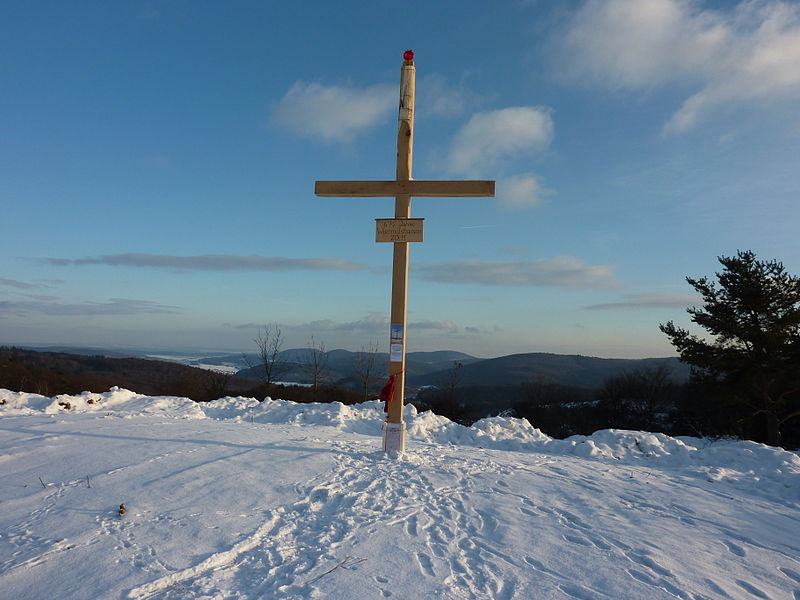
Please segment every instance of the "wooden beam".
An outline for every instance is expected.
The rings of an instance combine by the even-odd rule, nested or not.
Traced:
[[[403,195],[421,197],[495,197],[495,182],[488,180],[412,180],[408,181],[315,181],[315,195],[322,197],[392,197]]]

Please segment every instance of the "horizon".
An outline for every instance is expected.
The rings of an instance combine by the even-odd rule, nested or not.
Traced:
[[[222,355],[257,354],[256,349],[218,349],[206,347],[188,348],[166,347],[143,347],[122,345],[118,346],[108,345],[80,345],[57,343],[32,344],[17,342],[0,342],[0,347],[15,347],[20,349],[47,352],[59,352],[72,353],[67,350],[90,350],[114,352],[127,352],[145,355],[152,358],[159,354],[168,357],[194,357],[201,358]],[[441,348],[434,350],[421,350],[409,349],[408,354],[436,352],[456,352],[481,361],[517,355],[536,354],[563,356],[579,356],[607,360],[640,360],[673,358],[680,359],[677,354],[657,356],[635,357],[628,357],[612,356],[604,357],[587,354],[573,353],[562,353],[543,351],[515,352],[489,356],[478,356],[452,348]],[[354,353],[367,352],[367,350],[343,348],[339,347],[331,348],[326,347],[324,352],[343,351]],[[301,350],[311,350],[306,346],[281,348],[281,352],[289,352]],[[379,348],[377,352],[381,354],[388,354],[387,350]]]
[[[702,303],[684,278],[712,276],[721,269],[716,258],[751,249],[761,260],[781,260],[789,273],[800,273],[800,171],[800,2],[579,0],[465,4],[454,0],[409,4],[401,15],[382,3],[290,3],[277,6],[248,0],[231,6],[181,0],[171,3],[13,6],[0,19],[9,92],[0,97],[4,142],[0,147],[0,199],[7,228],[0,240],[0,337],[28,344],[173,348],[248,348],[261,325],[278,324],[288,347],[308,346],[311,337],[331,348],[388,347],[391,246],[374,242],[375,219],[393,216],[391,198],[315,198],[315,180],[384,180],[394,177],[400,69],[404,50],[414,49],[417,78],[413,175],[418,179],[496,179],[497,198],[414,198],[411,216],[425,219],[425,242],[410,245],[407,351],[458,348],[469,355],[493,357],[534,352],[614,358],[667,357],[677,354],[657,325],[671,321],[694,330],[685,308]]]

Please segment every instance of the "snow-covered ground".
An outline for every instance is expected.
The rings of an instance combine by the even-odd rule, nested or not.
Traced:
[[[606,430],[587,436],[554,441],[520,419],[489,418],[467,428],[408,406],[409,452],[394,460],[380,452],[381,405],[376,401],[353,407],[228,398],[201,405],[181,398],[140,396],[117,388],[108,393],[48,398],[0,389],[0,599],[58,599],[382,599],[685,599],[722,598],[800,600],[800,458],[798,454],[749,442],[673,438],[653,433]]]

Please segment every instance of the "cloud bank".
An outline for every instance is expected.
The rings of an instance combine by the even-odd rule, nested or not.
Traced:
[[[281,324],[280,328],[287,331],[300,332],[305,334],[331,332],[356,332],[362,334],[374,335],[379,337],[389,334],[390,321],[388,317],[381,313],[370,313],[362,318],[354,321],[337,322],[327,319],[292,325]],[[451,320],[422,320],[408,323],[408,327],[417,331],[432,331],[450,333],[458,333],[461,329]],[[258,329],[261,325],[252,322],[243,324],[227,325],[235,329]],[[465,330],[474,330],[474,327],[466,327]]]
[[[0,285],[13,288],[27,290],[32,290],[37,289],[43,287],[40,285],[32,284],[16,280],[9,279],[5,278],[0,278]]]
[[[630,294],[623,296],[623,300],[616,302],[597,304],[585,307],[587,310],[633,310],[659,308],[684,308],[698,305],[702,300],[698,297],[690,294],[670,293],[660,293],[646,293]]]
[[[397,91],[396,86],[385,84],[361,88],[334,86],[298,81],[289,90],[273,109],[271,116],[272,122],[297,134],[329,141],[348,142],[371,127],[384,121],[397,106]]]
[[[212,271],[216,272],[239,271],[262,271],[281,272],[301,270],[326,271],[355,271],[371,269],[369,265],[341,259],[268,257],[253,255],[246,256],[218,254],[208,255],[186,256],[161,255],[145,253],[129,253],[79,259],[43,258],[39,261],[55,266],[84,265],[99,265],[150,268],[174,269],[188,271]]]
[[[549,286],[575,289],[598,288],[616,288],[620,285],[612,276],[615,269],[609,265],[592,266],[577,258],[569,256],[560,256],[550,259],[542,259],[527,261],[502,262],[496,261],[468,260],[417,266],[414,270],[414,274],[425,280],[448,283],[459,283],[499,286]]]
[[[375,313],[371,313],[362,319],[350,322],[336,322],[329,320],[323,320],[315,321],[301,325],[300,328],[314,331],[361,332],[379,335],[384,335],[388,333],[390,324],[389,318],[383,315]],[[408,322],[408,328],[420,331],[434,331],[452,333],[457,333],[460,329],[455,323],[449,320],[424,320]]]
[[[90,316],[113,315],[156,314],[174,314],[180,311],[176,307],[157,303],[152,301],[117,298],[113,298],[106,302],[99,303],[95,302],[67,303],[61,302],[56,299],[45,299],[22,301],[0,301],[0,317],[11,316],[22,316],[31,314],[51,316]]]
[[[757,0],[741,2],[726,10],[703,9],[703,2],[685,0],[588,0],[572,17],[554,45],[559,71],[572,78],[617,89],[649,91],[654,88],[679,85],[692,91],[662,129],[665,134],[679,134],[690,129],[721,107],[782,100],[797,101],[800,97],[800,5],[776,0]]]

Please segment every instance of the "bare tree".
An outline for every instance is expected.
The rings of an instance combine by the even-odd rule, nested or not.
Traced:
[[[285,371],[285,365],[277,360],[282,348],[283,340],[281,329],[275,324],[270,324],[259,328],[258,335],[254,340],[257,347],[257,355],[258,365],[252,365],[246,356],[245,359],[250,367],[256,366],[260,367],[260,375],[265,384],[268,388],[272,386],[277,378]]]
[[[469,410],[466,406],[461,403],[461,393],[458,387],[461,385],[463,364],[459,361],[453,361],[452,367],[443,373],[439,381],[438,388],[431,396],[429,401],[433,410],[438,414],[446,417],[456,422],[463,424],[467,423],[467,418]]]
[[[362,346],[359,352],[355,354],[353,364],[356,375],[362,387],[364,401],[369,400],[369,389],[376,379],[376,361],[379,348],[379,343],[376,341],[370,341],[366,347]]]
[[[312,336],[309,342],[309,349],[304,362],[303,366],[310,380],[312,387],[312,395],[315,401],[319,387],[325,382],[329,375],[328,357],[325,350],[325,344],[322,342],[316,343],[314,336]]]
[[[451,400],[451,401],[455,402],[458,394],[458,389],[461,382],[463,364],[459,361],[453,361],[453,366],[448,371],[444,373],[441,381],[440,386]]]
[[[232,375],[231,373],[211,369],[204,372],[203,383],[203,388],[209,401],[225,397],[229,386]]]
[[[598,393],[598,406],[605,414],[610,426],[617,428],[632,429],[644,429],[650,431],[661,431],[665,424],[663,422],[672,408],[674,396],[674,389],[669,368],[663,364],[651,369],[642,369],[626,372],[606,380]]]

